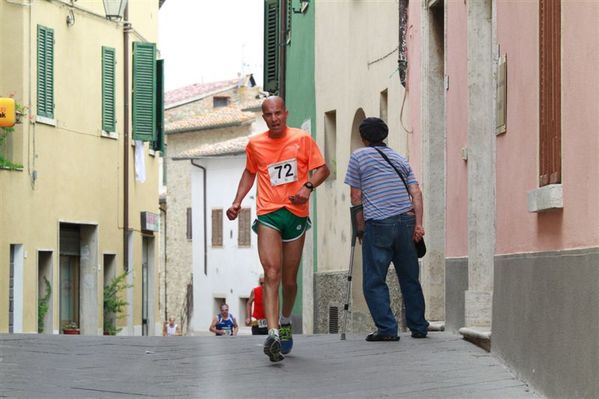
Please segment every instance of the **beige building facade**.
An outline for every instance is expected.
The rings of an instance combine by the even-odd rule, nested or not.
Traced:
[[[145,107],[152,116],[158,115],[156,109],[140,103],[140,98],[131,95],[133,81],[138,77],[135,63],[141,59],[141,51],[134,54],[134,49],[149,48],[149,65],[156,63],[155,46],[157,31],[158,1],[129,2],[127,30],[123,21],[107,20],[102,2],[24,1],[0,2],[0,43],[3,55],[0,59],[0,96],[11,96],[26,108],[25,115],[4,143],[0,155],[10,163],[0,173],[0,333],[62,333],[67,324],[75,324],[82,335],[103,335],[104,321],[114,316],[104,314],[104,285],[127,270],[127,286],[118,295],[129,303],[114,326],[124,335],[154,335],[161,331],[161,320],[158,313],[158,266],[160,251],[158,225],[158,163],[161,152],[152,150],[152,142],[125,143],[125,133],[131,139],[141,132],[138,112]],[[125,112],[125,93],[129,99],[130,107]],[[130,44],[124,49],[124,34]],[[158,93],[156,87],[149,87],[149,92]],[[126,166],[124,150],[129,158]]]
[[[364,117],[381,117],[389,126],[388,146],[409,157],[412,153],[412,137],[408,120],[409,110],[406,91],[401,83],[398,69],[399,4],[394,0],[374,3],[338,2],[319,2],[315,10],[315,52],[316,122],[317,140],[331,170],[331,175],[319,190],[317,208],[318,271],[315,275],[315,332],[336,331],[343,318],[343,302],[347,288],[346,276],[348,269],[352,236],[350,218],[350,189],[344,181],[351,152],[362,146],[358,128]],[[351,297],[351,313],[347,328],[349,333],[371,332],[374,328],[362,291],[362,264],[361,245],[355,245],[355,251]],[[388,274],[394,312],[400,321],[402,317],[401,298],[394,270]],[[422,184],[421,165],[412,163],[418,180]],[[341,36],[347,45],[339,45]],[[432,321],[441,319],[433,316]]]

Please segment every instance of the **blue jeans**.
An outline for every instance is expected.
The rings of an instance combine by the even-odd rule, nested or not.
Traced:
[[[383,335],[397,335],[398,329],[398,324],[390,307],[390,298],[386,278],[389,266],[392,260],[396,271],[405,305],[407,326],[411,331],[426,334],[429,323],[424,319],[425,304],[419,277],[419,265],[415,247],[412,239],[415,223],[415,216],[411,214],[401,214],[381,220],[367,220],[362,243],[363,269],[363,292],[371,314],[379,333]]]

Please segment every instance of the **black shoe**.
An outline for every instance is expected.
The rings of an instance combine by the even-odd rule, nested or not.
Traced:
[[[412,332],[411,335],[412,338],[425,338],[427,337],[427,333],[417,332]]]
[[[377,332],[373,332],[366,337],[366,341],[372,342],[376,341],[383,342],[392,342],[399,341],[400,337],[396,335],[382,335]]]

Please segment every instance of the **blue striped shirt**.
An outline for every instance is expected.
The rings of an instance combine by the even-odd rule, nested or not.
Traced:
[[[366,220],[379,220],[407,212],[413,208],[412,202],[404,184],[396,172],[381,155],[372,147],[364,147],[354,151],[351,155],[344,183],[362,191],[362,201],[364,209],[364,216]],[[418,183],[408,162],[405,158],[387,146],[377,146],[377,148],[384,152],[406,180],[408,185]]]

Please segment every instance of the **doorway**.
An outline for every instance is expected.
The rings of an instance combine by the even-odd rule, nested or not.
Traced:
[[[52,334],[53,324],[53,297],[52,293],[53,271],[52,265],[53,251],[39,251],[38,254],[38,333]]]
[[[154,276],[155,266],[155,253],[154,248],[155,240],[153,236],[143,236],[142,239],[142,336],[153,335],[159,335],[161,332],[161,325],[154,326],[155,319],[154,315],[155,292],[156,281]]]
[[[60,254],[60,327],[62,331],[66,323],[73,323],[80,327],[80,315],[79,311],[80,303],[80,260],[78,255],[66,255]]]
[[[103,254],[103,261],[104,280],[103,284],[105,287],[110,284],[116,276],[116,254]],[[109,314],[104,311],[103,316],[104,323],[103,324],[103,328],[104,332],[113,330],[116,326],[116,315],[112,314]]]

